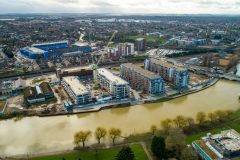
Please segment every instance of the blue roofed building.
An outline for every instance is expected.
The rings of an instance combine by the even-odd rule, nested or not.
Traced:
[[[26,47],[20,50],[20,53],[26,57],[34,60],[42,58],[54,58],[60,56],[64,54],[77,54],[88,53],[92,51],[92,48],[86,43],[76,43],[72,45],[70,45],[68,41],[60,41],[58,42],[52,42],[44,43],[34,44],[30,47]]]

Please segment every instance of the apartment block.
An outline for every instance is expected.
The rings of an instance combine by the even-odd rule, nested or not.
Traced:
[[[177,66],[162,60],[156,59],[150,58],[152,59],[146,59],[144,63],[144,67],[145,69],[155,73],[162,77],[165,81],[172,83],[176,88],[181,89],[188,88],[189,80],[190,80],[189,75],[189,73],[187,69],[180,67]]]
[[[124,80],[121,78],[115,75],[108,70],[104,68],[101,68],[97,70],[97,75],[98,81],[102,87],[109,91],[112,96],[117,99],[120,99],[129,97],[129,83]]]
[[[161,77],[151,72],[140,67],[130,63],[126,63],[121,65],[121,77],[127,81],[128,81],[131,87],[136,90],[143,91],[144,93],[153,94],[160,94],[164,93],[164,83]]]
[[[87,104],[91,102],[91,94],[89,90],[79,81],[78,77],[74,76],[69,76],[71,77],[63,77],[62,82],[64,88],[68,94],[74,102],[76,104]]]

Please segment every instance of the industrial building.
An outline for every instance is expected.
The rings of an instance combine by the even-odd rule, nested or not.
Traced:
[[[135,41],[136,51],[145,51],[146,47],[146,42],[145,38],[137,38]]]
[[[232,128],[231,130],[227,130],[223,131],[219,134],[212,135],[211,133],[208,133],[206,137],[202,137],[202,139],[193,142],[192,145],[201,156],[206,160],[210,160],[231,159],[236,159],[240,157],[240,134],[234,130]]]
[[[78,43],[74,44],[71,46],[68,41],[60,41],[58,42],[52,42],[46,43],[34,44],[30,47],[26,47],[20,50],[20,53],[30,59],[34,59],[47,58],[52,58],[63,55],[64,54],[76,54],[87,53],[92,51],[91,47],[87,44],[85,45],[81,45]]]
[[[74,103],[82,105],[83,104],[87,104],[91,102],[91,94],[89,90],[80,82],[77,76],[71,76],[67,77],[63,77],[62,80],[62,84],[64,87],[66,91],[71,98]]]
[[[188,88],[189,80],[190,80],[189,76],[189,72],[187,69],[180,67],[177,66],[162,60],[152,58],[150,59],[146,59],[144,63],[144,67],[145,69],[155,73],[162,77],[165,81],[172,83],[177,89],[181,89]]]
[[[134,44],[132,43],[121,43],[119,44],[115,47],[109,48],[109,58],[112,60],[118,60],[122,57],[126,57],[134,54],[135,50],[134,49]]]
[[[151,94],[160,94],[164,93],[164,83],[161,77],[151,72],[140,67],[130,63],[126,63],[121,65],[121,77],[130,83],[130,86],[134,89],[141,91],[144,93]]]
[[[30,104],[41,103],[46,101],[47,100],[54,98],[54,94],[50,85],[46,82],[42,82],[40,85],[33,87],[26,87],[23,91],[25,100]]]
[[[102,87],[109,91],[113,98],[120,99],[124,98],[128,98],[129,96],[129,83],[124,80],[121,78],[115,75],[108,70],[104,68],[101,68],[97,70],[97,77],[98,81]]]

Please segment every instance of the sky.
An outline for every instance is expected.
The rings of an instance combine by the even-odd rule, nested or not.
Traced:
[[[240,0],[0,0],[0,14],[11,13],[102,13],[125,14],[240,14]]]

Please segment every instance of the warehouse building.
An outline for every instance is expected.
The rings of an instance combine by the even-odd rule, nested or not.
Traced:
[[[115,75],[108,70],[104,68],[102,68],[97,70],[97,77],[99,82],[102,87],[109,91],[113,98],[120,99],[129,97],[129,83],[124,80],[121,78]]]
[[[121,65],[121,77],[130,83],[130,86],[134,89],[141,91],[145,92],[143,93],[154,94],[163,94],[164,92],[164,83],[161,77],[153,73],[138,66],[134,65],[130,63],[126,63]]]
[[[192,144],[192,145],[202,157],[206,160],[212,160],[219,159],[217,160],[224,159],[239,159],[240,157],[240,134],[234,130],[232,128],[231,130],[227,130],[223,131],[219,134],[212,135],[211,133],[208,133],[207,136],[201,138],[203,139],[195,141]]]
[[[172,83],[177,89],[181,89],[188,88],[189,80],[190,80],[189,76],[189,72],[187,69],[180,67],[177,66],[162,60],[156,59],[150,58],[152,59],[146,59],[144,63],[144,67],[145,69],[155,73],[162,77],[165,81]]]
[[[48,82],[44,82],[39,85],[34,87],[26,87],[23,91],[25,100],[30,104],[32,104],[41,103],[53,98],[54,98],[54,94],[51,87]]]
[[[82,105],[83,104],[87,104],[91,102],[91,94],[89,90],[79,81],[78,77],[74,76],[69,76],[71,77],[63,77],[62,79],[62,83],[66,91],[71,98],[74,103]]]

